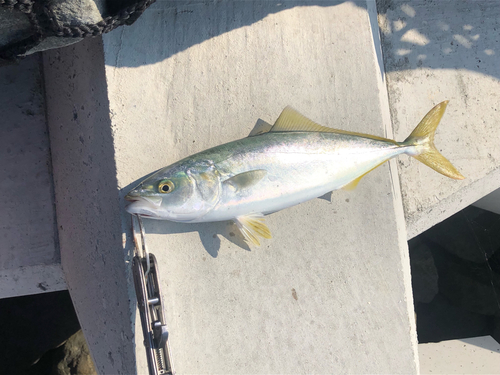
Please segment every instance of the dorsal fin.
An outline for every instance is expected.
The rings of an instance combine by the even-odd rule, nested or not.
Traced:
[[[357,136],[390,142],[399,145],[396,141],[368,134],[347,131],[323,126],[316,123],[304,116],[288,105],[282,112],[269,132],[322,132],[342,134]]]
[[[336,129],[325,127],[318,124],[309,119],[301,114],[291,107],[287,106],[282,112],[276,121],[270,132],[285,132],[283,131],[295,132],[299,131],[306,132],[336,132]]]
[[[248,136],[249,137],[255,136],[258,135],[269,132],[273,125],[272,125],[261,119],[258,119],[255,126],[254,127]]]

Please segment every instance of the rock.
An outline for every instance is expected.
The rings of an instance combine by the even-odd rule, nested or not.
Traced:
[[[103,20],[103,16],[106,12],[106,4],[104,0],[52,0],[47,4],[54,18],[54,20],[58,28],[62,28],[66,25],[77,26],[85,24],[95,24]],[[49,49],[63,47],[80,41],[84,38],[76,38],[49,36],[43,40],[36,46],[29,50],[26,55]]]
[[[9,61],[37,52],[49,49],[63,47],[77,42],[88,36],[95,36],[110,31],[119,26],[132,24],[154,0],[127,0],[123,1],[101,0],[51,0],[45,1],[37,0],[34,4],[17,1],[0,2],[0,60]]]
[[[17,42],[27,38],[31,35],[31,25],[26,15],[18,11],[12,10],[5,8],[0,7],[0,47],[5,46],[11,43]]]
[[[63,356],[61,360],[55,365],[56,369],[53,373],[59,375],[90,375],[97,374],[85,339],[82,331],[80,330],[68,339],[65,344],[57,349]]]
[[[0,373],[7,374],[19,374],[26,370],[47,351],[60,345],[72,335],[81,329],[68,292],[63,291],[11,298],[0,299],[0,347]]]
[[[51,374],[56,375],[97,375],[87,344],[82,331],[80,330],[68,339],[65,343],[55,350],[52,356],[53,360],[52,365]]]
[[[62,26],[66,24],[76,26],[76,25],[96,23],[102,20],[103,15],[107,13],[106,5],[106,1],[102,0],[52,0],[47,3],[51,10],[58,25]]]
[[[49,351],[43,355],[37,363],[20,375],[97,375],[89,350],[82,331],[80,329],[66,341],[58,347]]]

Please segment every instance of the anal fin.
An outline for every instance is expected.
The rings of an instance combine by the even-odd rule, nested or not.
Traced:
[[[257,246],[260,246],[259,236],[260,237],[268,239],[272,238],[271,233],[264,221],[264,216],[261,214],[253,214],[251,215],[241,216],[234,218],[235,223],[242,233],[246,240]]]
[[[374,167],[360,176],[350,182],[342,187],[343,190],[350,191],[354,190],[357,186],[360,181],[364,176],[384,163],[387,160],[384,160],[384,161]]]

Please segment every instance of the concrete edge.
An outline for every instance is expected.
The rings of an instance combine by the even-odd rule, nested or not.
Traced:
[[[442,200],[439,208],[439,212],[434,211],[436,207],[432,207],[419,213],[414,215],[410,218],[408,228],[408,240],[413,238],[446,219],[494,191],[498,188],[498,181],[500,181],[500,168],[492,171],[483,178],[467,186],[456,193]],[[428,221],[428,217],[431,213],[436,219],[432,225]]]
[[[408,313],[408,317],[410,328],[410,337],[416,373],[420,373],[418,349],[418,341],[416,323],[414,313],[413,297],[409,251],[407,239],[407,230],[397,164],[394,158],[389,161],[389,168],[396,223],[401,260],[401,264],[405,294],[406,309]],[[377,81],[379,92],[380,106],[382,113],[383,125],[386,137],[390,139],[394,139],[394,134],[391,120],[389,98],[387,88],[385,72],[383,61],[382,48],[378,19],[377,5],[375,0],[366,0],[373,41],[373,52],[377,59],[380,72],[377,76]]]
[[[98,373],[103,374],[136,374],[135,353],[135,342],[128,289],[127,269],[123,249],[119,193],[117,189],[116,170],[102,42],[102,38],[89,38],[68,47],[44,52],[43,61],[47,115],[52,161],[56,210],[62,266],[69,292]]]
[[[38,265],[5,270],[0,270],[0,299],[5,298],[44,293],[66,290],[67,287],[62,268],[60,263],[49,265]]]

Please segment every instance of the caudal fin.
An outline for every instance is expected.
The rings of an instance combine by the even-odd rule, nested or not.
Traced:
[[[410,153],[413,157],[440,173],[448,177],[461,180],[465,178],[445,157],[441,155],[434,145],[434,139],[435,131],[445,111],[448,101],[443,101],[428,112],[427,114],[416,127],[410,135],[402,144],[415,146],[416,153]]]

